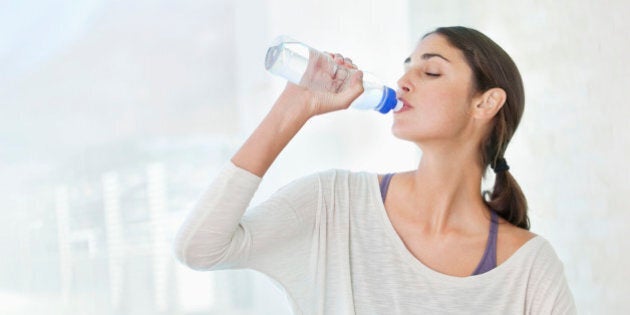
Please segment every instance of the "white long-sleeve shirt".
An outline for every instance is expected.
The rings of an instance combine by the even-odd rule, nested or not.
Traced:
[[[228,161],[205,191],[178,231],[173,246],[176,257],[184,264],[196,270],[216,270],[249,268],[263,273],[284,289],[294,314],[388,314],[576,314],[575,304],[564,275],[563,265],[550,244],[541,235],[532,238],[504,262],[492,270],[476,276],[456,277],[440,273],[424,265],[409,252],[393,227],[382,202],[377,174],[334,169],[316,173],[297,179],[279,189],[260,205],[247,209],[262,179]]]

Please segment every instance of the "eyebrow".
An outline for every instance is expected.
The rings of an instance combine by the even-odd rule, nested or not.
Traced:
[[[426,53],[422,55],[421,58],[425,60],[429,59],[433,57],[438,57],[450,63],[450,62],[448,59],[441,55],[436,53]],[[411,61],[411,57],[407,57],[404,61],[404,64],[409,64]]]

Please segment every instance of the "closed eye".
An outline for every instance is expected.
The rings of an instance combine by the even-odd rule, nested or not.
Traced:
[[[429,76],[435,77],[439,77],[440,75],[441,74],[430,73],[426,72],[425,74],[427,74]]]

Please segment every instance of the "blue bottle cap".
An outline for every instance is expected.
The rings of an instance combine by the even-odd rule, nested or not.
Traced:
[[[396,94],[394,90],[388,87],[386,87],[385,86],[383,95],[380,104],[382,104],[382,106],[378,108],[378,111],[384,114],[388,113],[389,111],[398,107],[400,106],[397,106],[399,102],[396,97]]]

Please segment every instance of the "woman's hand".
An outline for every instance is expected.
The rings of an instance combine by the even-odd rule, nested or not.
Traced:
[[[284,96],[302,99],[305,103],[307,114],[310,117],[333,111],[345,109],[364,91],[362,83],[362,77],[363,73],[353,64],[350,58],[345,58],[340,54],[334,54],[325,52],[309,59],[309,63],[306,71],[299,85],[288,82],[282,95]]]
[[[265,118],[234,156],[231,161],[236,165],[260,177],[264,175],[283,149],[311,117],[328,112],[347,108],[363,91],[362,74],[349,58],[344,58],[339,54],[324,53],[309,64],[301,82],[309,85],[313,88],[306,88],[289,82]],[[334,71],[330,72],[331,66]]]

